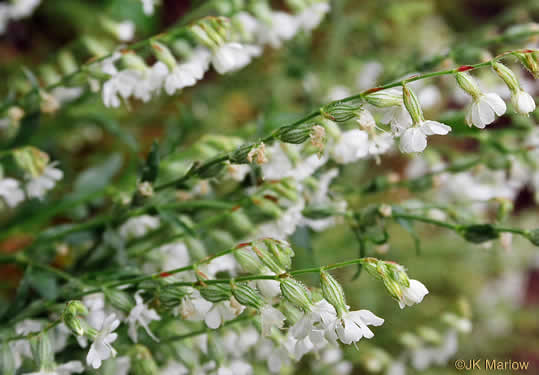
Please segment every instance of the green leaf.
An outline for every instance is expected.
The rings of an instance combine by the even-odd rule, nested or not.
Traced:
[[[74,190],[78,193],[87,193],[100,190],[110,183],[115,174],[119,171],[123,164],[123,159],[121,154],[117,153],[112,155],[99,165],[87,169],[79,175],[74,184]]]
[[[145,165],[143,166],[141,179],[142,183],[146,181],[152,183],[156,181],[158,175],[159,169],[160,158],[159,147],[159,143],[155,140],[152,145],[151,149],[147,157]]]

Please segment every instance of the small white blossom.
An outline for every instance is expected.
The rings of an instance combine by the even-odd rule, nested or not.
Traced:
[[[128,219],[125,223],[120,226],[119,230],[119,234],[124,238],[128,239],[141,237],[145,235],[149,232],[158,228],[160,224],[159,218],[147,215],[142,215]]]
[[[416,152],[421,152],[426,148],[427,142],[427,136],[436,134],[440,135],[444,135],[451,131],[451,127],[435,121],[427,120],[405,130],[400,139],[400,147],[402,151],[407,153]]]
[[[283,41],[287,41],[293,38],[297,33],[299,25],[295,17],[287,13],[279,11],[274,11],[270,13],[269,24],[262,24],[257,33],[257,38],[260,44],[268,44],[274,48],[279,48],[282,44]]]
[[[25,199],[25,195],[20,185],[19,181],[12,178],[2,178],[0,181],[0,196],[8,207],[14,208]]]
[[[152,15],[154,13],[154,9],[156,1],[157,0],[141,0],[144,14],[148,15]]]
[[[218,368],[216,375],[249,375],[253,374],[253,370],[252,366],[248,363],[244,361],[236,359],[231,361],[227,366],[222,366]]]
[[[218,302],[213,305],[206,315],[204,319],[207,326],[212,329],[216,329],[222,325],[225,322],[233,319],[243,312],[245,307],[239,304],[234,297],[231,297],[230,300]]]
[[[280,311],[270,305],[266,305],[261,308],[261,316],[262,334],[267,337],[271,332],[272,328],[275,327],[279,329],[283,327],[285,318],[284,314]]]
[[[306,31],[310,31],[317,27],[325,16],[330,10],[330,6],[327,2],[319,1],[308,7],[304,9],[296,16],[298,24],[300,28]]]
[[[140,295],[140,291],[135,294],[135,298],[136,304],[131,310],[129,315],[127,318],[127,322],[129,325],[128,334],[133,342],[138,342],[138,338],[137,331],[138,325],[142,326],[146,332],[150,337],[156,341],[160,340],[150,331],[149,327],[149,323],[155,320],[161,320],[160,316],[157,313],[154,309],[150,309],[144,302],[142,297]]]
[[[236,71],[248,65],[252,58],[261,54],[261,48],[253,45],[244,45],[237,43],[225,43],[215,50],[212,56],[211,61],[216,71],[220,74]]]
[[[212,307],[212,303],[202,298],[197,290],[193,290],[190,296],[183,297],[181,307],[180,309],[182,318],[186,320],[196,321],[200,321],[204,320],[208,312]]]
[[[406,306],[410,306],[420,303],[423,299],[425,295],[429,293],[428,289],[421,282],[417,280],[411,279],[410,282],[410,287],[402,289],[402,296],[399,301],[399,305],[401,309]]]
[[[522,90],[517,90],[519,91],[511,96],[511,101],[517,112],[521,114],[528,114],[534,111],[536,107],[534,100],[532,96],[526,92]]]
[[[361,310],[357,311],[350,311],[345,313],[341,318],[337,318],[331,326],[328,332],[328,337],[334,341],[338,338],[343,344],[351,344],[357,342],[364,337],[369,339],[374,336],[373,332],[368,328],[368,325],[381,326],[384,322],[384,320],[378,317],[368,310]]]
[[[63,178],[63,172],[59,169],[55,168],[54,163],[49,165],[48,165],[40,176],[33,178],[27,183],[26,187],[27,193],[30,198],[34,198],[43,199],[47,191],[52,189],[57,184],[55,183]]]
[[[485,126],[494,122],[495,118],[504,114],[506,110],[506,105],[499,95],[494,93],[487,93],[485,94],[480,94],[474,99],[466,116],[466,121],[469,126],[473,125],[479,128],[485,128]]]
[[[364,157],[368,154],[369,143],[368,145],[368,133],[358,129],[354,129],[342,133],[337,143],[332,150],[332,156],[335,161],[341,164],[351,163]]]
[[[95,369],[99,368],[103,360],[105,360],[116,355],[116,350],[110,344],[117,339],[118,335],[113,331],[119,326],[120,322],[114,313],[105,318],[100,329],[97,334],[91,346],[86,359],[88,364],[90,365]]]

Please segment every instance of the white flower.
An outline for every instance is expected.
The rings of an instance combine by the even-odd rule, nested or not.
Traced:
[[[223,366],[217,369],[217,375],[249,375],[253,374],[253,370],[252,366],[248,363],[244,361],[240,360],[232,360],[228,366]]]
[[[137,331],[138,325],[141,325],[149,336],[156,341],[159,341],[159,339],[153,335],[149,328],[149,323],[155,320],[161,320],[160,316],[159,316],[155,310],[147,307],[142,298],[139,291],[135,294],[135,298],[136,304],[131,310],[129,315],[127,321],[129,325],[128,334],[133,342],[138,342],[138,338]]]
[[[127,69],[114,75],[107,81],[103,85],[102,94],[102,98],[105,106],[116,108],[120,106],[120,97],[127,100],[133,93],[137,84],[138,84],[142,77],[141,72]]]
[[[212,329],[216,329],[222,325],[225,322],[233,319],[243,312],[245,307],[239,304],[234,297],[231,297],[230,300],[218,302],[213,305],[206,315],[204,319],[207,326]]]
[[[190,264],[190,256],[187,247],[183,242],[180,241],[161,246],[157,249],[163,255],[162,268],[165,269],[173,269],[180,268],[186,266]]]
[[[528,114],[534,111],[536,107],[534,100],[531,95],[526,92],[520,89],[517,93],[512,95],[511,101],[517,112],[521,114]]]
[[[397,360],[392,363],[389,367],[385,374],[386,375],[406,375],[406,368],[405,363],[401,360]]]
[[[287,13],[279,11],[273,11],[270,15],[269,25],[266,27],[262,26],[257,34],[257,38],[260,44],[268,44],[274,48],[279,48],[282,44],[282,42],[292,39],[297,32],[299,25],[296,18]]]
[[[255,284],[258,289],[262,295],[264,297],[269,299],[277,296],[281,293],[280,289],[280,285],[279,281],[275,280],[266,280],[260,279],[262,280],[255,280]],[[261,274],[266,275],[274,275],[276,274],[268,269],[265,271],[261,269]]]
[[[425,295],[429,293],[428,289],[421,282],[417,280],[411,279],[410,282],[410,287],[402,289],[402,296],[399,301],[399,305],[401,309],[406,306],[410,306],[420,303],[423,299]]]
[[[133,39],[135,32],[135,24],[131,21],[122,21],[124,22],[117,23],[115,24],[114,31],[114,36],[120,41],[130,41]]]
[[[496,116],[500,116],[504,114],[506,110],[506,104],[500,97],[500,96],[494,93],[487,93],[485,94],[480,94],[474,99],[466,116],[466,121],[469,126],[473,125],[481,129],[495,120]]]
[[[435,134],[444,135],[451,131],[451,127],[435,121],[430,120],[426,120],[405,130],[400,139],[400,147],[402,151],[407,153],[414,152],[421,152],[426,148],[427,142],[427,136]]]
[[[43,199],[47,191],[52,189],[55,185],[57,181],[61,180],[63,177],[63,172],[59,169],[55,168],[54,163],[49,165],[48,165],[40,176],[33,178],[27,183],[26,187],[27,193],[29,197],[34,198]]]
[[[282,312],[275,308],[270,305],[266,305],[261,308],[261,317],[262,335],[267,336],[270,334],[273,327],[277,327],[279,329],[283,327],[284,321],[286,318]]]
[[[154,9],[156,0],[141,0],[143,7],[143,12],[147,15],[151,15],[154,13]]]
[[[212,306],[212,303],[202,298],[197,290],[193,290],[190,296],[183,297],[180,311],[183,319],[187,320],[196,321],[202,321]]]
[[[172,95],[178,90],[195,85],[197,80],[194,75],[192,69],[197,67],[193,65],[187,64],[181,64],[175,66],[171,73],[166,77],[164,86],[165,90],[168,95]]]
[[[213,55],[211,61],[215,69],[219,74],[223,74],[241,69],[250,63],[252,57],[260,55],[262,51],[259,46],[251,45],[244,45],[237,43],[225,43],[215,50]]]
[[[12,178],[2,178],[0,181],[0,196],[9,207],[14,208],[25,199],[25,194],[20,185],[19,181]]]
[[[27,373],[25,375],[69,375],[73,373],[81,373],[84,371],[84,367],[80,361],[70,361],[64,364],[56,366],[54,369],[46,370],[41,370],[37,372]]]
[[[11,2],[11,6],[9,11],[10,17],[16,20],[27,17],[32,14],[34,10],[41,2],[41,0],[15,0],[17,1]]]
[[[296,18],[300,28],[306,31],[310,31],[317,27],[320,23],[324,17],[329,11],[330,7],[328,3],[320,1],[306,8],[299,13]]]
[[[118,327],[120,323],[115,314],[112,314],[103,320],[102,326],[94,339],[87,356],[87,363],[95,369],[99,368],[103,360],[105,360],[116,355],[116,350],[111,345],[117,338],[117,334],[112,332]]]
[[[370,137],[369,141],[368,152],[371,155],[380,155],[388,151],[392,147],[393,143],[393,137],[391,133],[383,132]]]
[[[173,360],[169,360],[166,366],[160,371],[161,375],[185,375],[189,374],[189,369],[184,365],[183,364]]]
[[[142,215],[128,219],[125,223],[120,226],[119,231],[120,236],[127,239],[136,238],[141,237],[145,235],[150,231],[154,230],[158,228],[160,224],[159,218],[154,217],[147,215]]]
[[[368,328],[368,325],[381,326],[384,322],[384,320],[378,317],[368,310],[360,310],[358,311],[353,311],[345,313],[341,318],[337,318],[330,328],[327,333],[329,338],[331,338],[333,342],[338,338],[342,343],[347,344],[358,342],[363,337],[370,339],[374,336],[373,332]]]
[[[368,133],[358,129],[354,129],[342,133],[337,143],[332,150],[332,156],[335,161],[342,164],[350,163],[364,157],[368,154]]]
[[[151,68],[145,70],[142,75],[137,81],[133,89],[133,96],[138,99],[142,100],[143,102],[147,102],[151,99],[153,94],[157,91],[161,89],[162,85],[168,74],[168,69],[165,64],[159,61],[154,64]]]

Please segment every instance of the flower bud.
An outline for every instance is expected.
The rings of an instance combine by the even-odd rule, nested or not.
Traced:
[[[281,208],[276,204],[272,201],[268,199],[252,197],[252,199],[258,209],[263,213],[273,218],[278,218],[282,216],[283,212]]]
[[[234,297],[241,305],[252,307],[256,309],[260,309],[264,305],[264,301],[260,294],[252,288],[247,285],[247,283],[234,284],[232,288],[232,293]]]
[[[418,333],[421,338],[426,342],[431,344],[438,345],[442,342],[442,338],[438,331],[437,331],[432,328],[423,326],[418,328]]]
[[[144,72],[148,69],[148,68],[144,60],[139,56],[137,54],[128,52],[122,55],[121,60],[123,64],[127,69]]]
[[[403,101],[406,108],[412,119],[414,124],[418,124],[424,120],[423,113],[420,104],[419,100],[413,90],[403,83]]]
[[[137,192],[143,197],[152,197],[154,192],[151,182],[147,181],[144,181],[137,185]]]
[[[45,169],[49,162],[49,156],[45,153],[35,147],[31,146],[24,146],[26,147],[19,148],[13,151],[13,156],[18,166],[26,172],[32,177],[37,177],[42,175]]]
[[[302,283],[292,278],[286,278],[281,280],[280,281],[280,287],[282,295],[293,304],[298,307],[305,311],[310,311],[313,304],[310,297],[310,293]]]
[[[58,56],[58,62],[63,74],[66,75],[72,74],[78,70],[78,65],[73,55],[70,51],[65,50],[61,52],[60,52]]]
[[[242,233],[249,233],[253,231],[255,227],[247,215],[241,210],[237,210],[233,212],[228,216],[233,227]]]
[[[528,71],[533,75],[535,79],[539,78],[539,68],[538,55],[537,51],[531,51],[531,50],[526,53],[518,53],[520,52],[515,53],[515,54]]]
[[[520,84],[516,76],[513,71],[506,66],[498,62],[492,62],[492,66],[494,70],[497,74],[506,84],[512,93],[517,93],[520,89]]]
[[[361,106],[356,106],[343,103],[339,102],[334,102],[320,108],[320,112],[323,117],[332,121],[337,122],[345,122],[357,116],[355,112],[361,108]]]
[[[249,273],[254,274],[259,272],[262,264],[258,256],[254,252],[250,246],[245,246],[234,251],[234,256],[236,260],[240,265],[243,271]]]
[[[158,300],[159,305],[167,309],[171,309],[175,307],[180,305],[183,297],[184,297],[189,293],[185,289],[180,287],[174,286],[167,286],[159,290],[157,294]]]
[[[368,94],[363,97],[368,103],[376,107],[383,108],[394,106],[400,106],[403,102],[403,97],[402,93],[399,89],[395,88],[380,90]]]
[[[165,64],[171,72],[176,66],[176,60],[169,48],[163,44],[156,41],[152,41],[151,44],[152,49],[157,59]]]
[[[200,289],[200,293],[202,297],[208,301],[215,303],[217,302],[229,300],[232,294],[231,287],[225,284],[212,284]]]
[[[539,246],[539,227],[538,229],[534,229],[527,232],[527,237],[532,244],[536,246]]]
[[[215,163],[207,165],[199,169],[198,168],[197,175],[200,177],[205,179],[210,178],[217,176],[220,172],[222,172],[226,165],[224,162],[217,162],[219,163]]]
[[[233,152],[231,154],[229,157],[231,163],[240,164],[245,164],[249,163],[248,156],[250,152],[255,146],[254,144],[246,144],[248,145],[243,145],[241,146]]]
[[[85,334],[85,327],[84,323],[80,320],[79,316],[85,316],[89,313],[86,307],[81,301],[76,300],[72,301],[69,301],[62,315],[62,318],[67,327],[76,335],[81,336]]]
[[[483,243],[498,238],[499,234],[497,230],[490,224],[473,224],[475,225],[470,225],[459,228],[459,233],[469,242],[477,244]]]
[[[30,346],[32,354],[33,359],[37,367],[41,370],[52,370],[54,367],[54,356],[51,343],[48,334],[44,332],[30,339]]]
[[[385,287],[387,291],[392,297],[398,301],[402,299],[403,293],[401,285],[394,280],[389,278],[384,278],[383,281]]]
[[[133,39],[135,32],[135,25],[132,21],[117,22],[109,18],[105,17],[101,17],[100,22],[104,30],[114,37],[120,41],[129,41]]]
[[[265,265],[273,272],[277,274],[284,272],[284,266],[279,259],[272,250],[268,247],[266,243],[262,241],[254,241],[251,246],[253,250],[261,261]]]
[[[292,260],[291,258],[295,255],[293,250],[287,242],[268,238],[263,240],[264,243],[273,255],[277,261],[278,265],[283,269],[288,270],[291,266]]]
[[[277,138],[283,142],[287,143],[296,144],[301,144],[305,142],[311,135],[313,124],[311,123],[303,123],[296,126],[286,126],[279,130]]]
[[[342,287],[338,281],[329,273],[326,271],[320,271],[320,278],[322,289],[323,295],[326,300],[335,307],[336,310],[339,317],[342,317],[343,314],[349,310],[346,304],[345,295]]]
[[[109,54],[109,50],[103,43],[96,39],[91,37],[85,36],[83,40],[83,42],[85,46],[91,54],[98,58]]]
[[[468,72],[457,72],[455,75],[456,80],[461,89],[462,89],[471,96],[475,99],[476,98],[481,95],[481,91],[475,80],[473,78]]]
[[[129,294],[121,290],[114,288],[105,288],[103,291],[106,299],[112,306],[128,314],[135,305],[135,302],[133,297]]]
[[[262,141],[261,143],[257,145],[250,150],[247,155],[247,160],[249,163],[253,163],[253,160],[256,164],[260,165],[266,163],[268,160],[265,154],[265,145]]]
[[[131,360],[131,370],[134,375],[156,375],[160,374],[159,370],[149,349],[143,345],[137,344],[132,347],[129,352],[129,356]]]

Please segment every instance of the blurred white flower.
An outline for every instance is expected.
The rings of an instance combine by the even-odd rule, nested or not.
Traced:
[[[20,185],[19,181],[12,178],[2,178],[0,181],[0,196],[4,201],[8,207],[13,208],[15,207],[25,199],[25,195]]]
[[[135,295],[136,304],[131,310],[127,319],[127,323],[129,324],[128,335],[134,343],[138,342],[138,338],[137,331],[138,325],[142,326],[148,335],[153,339],[158,342],[160,340],[149,330],[149,323],[155,320],[161,320],[161,318],[154,309],[150,309],[144,302],[142,297],[140,295],[141,291],[138,291]]]
[[[41,175],[33,178],[27,183],[26,188],[27,193],[30,198],[34,198],[43,199],[47,191],[52,189],[57,184],[55,183],[63,178],[63,172],[59,169],[55,167],[55,163],[51,163],[46,167]]]
[[[344,164],[350,163],[358,160],[366,156],[367,156],[369,147],[368,138],[368,134],[364,131],[357,129],[352,129],[341,134],[339,139],[332,149],[331,153],[333,158],[337,163]]]
[[[120,323],[115,314],[112,314],[105,318],[95,338],[94,338],[86,359],[88,364],[92,366],[95,370],[101,366],[102,361],[110,358],[116,356],[116,350],[110,344],[117,339],[118,335],[114,332]]]
[[[215,303],[213,305],[207,313],[204,319],[207,326],[212,329],[216,329],[222,325],[225,322],[233,319],[243,312],[245,307],[239,304],[234,297],[231,297],[230,300],[223,301]]]
[[[128,219],[125,223],[120,226],[119,231],[120,236],[126,239],[129,239],[141,237],[145,235],[149,232],[158,228],[160,224],[159,218],[148,215],[142,215]]]

